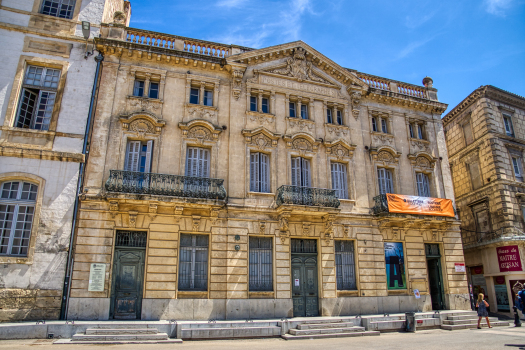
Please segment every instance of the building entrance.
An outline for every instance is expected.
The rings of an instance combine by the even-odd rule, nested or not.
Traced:
[[[427,266],[429,286],[432,305],[432,310],[441,310],[445,309],[444,295],[442,275],[441,266],[441,257],[438,244],[425,244],[425,248],[427,261]]]
[[[147,232],[125,231],[117,231],[116,240],[115,253],[113,265],[113,273],[111,294],[110,317],[114,319],[141,319],[141,308],[143,292],[144,267],[145,263],[145,251]]]
[[[292,281],[293,317],[307,317],[319,315],[318,298],[318,281],[317,258],[317,240],[291,239],[292,257],[292,275],[291,273]]]

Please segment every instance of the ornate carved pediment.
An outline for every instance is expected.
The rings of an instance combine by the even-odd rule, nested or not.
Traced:
[[[285,66],[278,68],[272,68],[265,70],[266,72],[295,78],[298,82],[305,81],[311,81],[326,84],[331,84],[329,81],[319,76],[312,71],[312,63],[306,59],[306,50],[300,47],[294,49],[291,57],[287,58],[286,61]]]
[[[160,113],[162,107],[163,101],[159,99],[153,99],[145,97],[131,96],[127,96],[127,104],[126,109],[129,111],[135,111],[139,110],[142,111],[148,111],[154,113]]]
[[[165,124],[165,121],[160,119],[151,113],[145,112],[139,112],[128,115],[124,115],[120,116],[120,122],[122,123],[122,127],[124,131],[130,132],[138,134],[142,137],[146,134],[160,134],[161,131]]]
[[[200,105],[187,103],[185,106],[185,120],[188,121],[200,119],[209,121],[213,124],[217,123],[218,119],[217,118],[218,112],[216,107]]]
[[[277,146],[277,142],[281,135],[279,134],[275,134],[264,128],[262,127],[252,130],[243,130],[242,133],[245,138],[245,142],[251,146],[256,147],[261,150],[263,150],[272,147],[272,148]]]
[[[393,165],[398,164],[401,153],[394,150],[390,148],[384,147],[383,148],[377,149],[372,149],[370,152],[374,161],[382,162],[384,165],[389,164]]]
[[[420,153],[416,154],[409,154],[408,157],[413,165],[420,168],[433,169],[435,165],[436,159],[430,155],[426,153]]]
[[[305,119],[298,118],[286,117],[287,125],[287,133],[302,132],[311,133],[312,135],[315,131],[315,123],[313,120]]]
[[[395,144],[395,139],[393,135],[384,133],[372,132],[371,136],[372,142],[373,147],[388,146],[394,146]]]
[[[311,136],[307,134],[303,133],[299,133],[292,136],[286,135],[282,138],[285,140],[287,147],[297,151],[303,156],[306,152],[317,152],[320,142],[316,140]]]
[[[218,137],[222,130],[222,128],[216,126],[209,122],[205,120],[193,120],[185,124],[182,122],[178,124],[183,133],[183,137],[188,139],[192,139],[202,144],[206,141],[217,141]]]
[[[326,153],[333,157],[337,158],[337,160],[341,160],[351,158],[353,157],[353,153],[357,145],[351,145],[347,143],[343,140],[336,140],[338,141],[331,142],[325,141],[324,144],[326,148]]]

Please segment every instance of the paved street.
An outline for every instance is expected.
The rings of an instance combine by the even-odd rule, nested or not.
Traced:
[[[111,345],[113,349],[132,350],[136,349],[145,350],[151,349],[160,350],[168,349],[195,350],[209,349],[220,350],[239,350],[243,349],[258,350],[277,350],[281,349],[298,350],[314,349],[319,350],[357,349],[406,350],[450,350],[459,349],[463,350],[472,349],[480,350],[489,349],[525,350],[525,328],[501,327],[491,329],[454,331],[436,330],[420,331],[415,334],[399,333],[385,333],[377,337],[342,338],[336,339],[287,341],[278,338],[257,340],[188,341],[181,344],[158,344],[146,345],[142,344],[130,345]],[[13,350],[22,349],[44,349],[63,350],[78,349],[86,350],[103,348],[103,346],[91,345],[53,345],[51,340],[6,340],[0,342],[0,350],[5,349]]]

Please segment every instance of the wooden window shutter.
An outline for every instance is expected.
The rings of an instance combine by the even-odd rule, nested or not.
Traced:
[[[141,142],[139,141],[130,141],[129,140],[127,149],[125,171],[138,171],[139,166],[140,152]]]
[[[268,154],[260,153],[260,192],[270,193],[270,183],[269,179],[270,175],[270,169],[269,158]]]
[[[152,155],[153,145],[153,141],[151,140],[149,141],[147,141],[147,146],[145,164],[145,173],[150,173],[151,171]]]
[[[259,163],[260,153],[256,152],[250,154],[250,191],[257,192],[259,192]]]

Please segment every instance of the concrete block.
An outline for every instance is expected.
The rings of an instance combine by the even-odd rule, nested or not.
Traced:
[[[109,320],[110,298],[70,298],[69,300],[68,319],[73,320]]]

